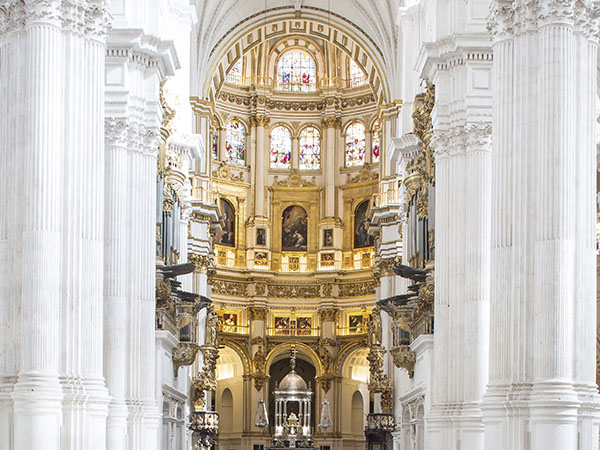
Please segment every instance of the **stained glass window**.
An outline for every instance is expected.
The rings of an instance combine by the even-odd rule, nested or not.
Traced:
[[[366,84],[366,76],[362,69],[358,65],[354,60],[350,60],[350,77],[351,87],[357,87]]]
[[[244,165],[245,136],[246,132],[244,124],[236,119],[232,119],[227,123],[226,136],[226,142],[227,160],[231,163]]]
[[[226,80],[228,83],[237,84],[242,84],[242,59],[240,58],[234,65],[227,75]]]
[[[213,161],[218,159],[218,131],[214,131],[212,135],[211,144],[211,151]]]
[[[278,62],[277,77],[277,89],[285,91],[301,92],[316,91],[316,72],[314,60],[306,52],[300,51],[290,51],[282,56]]]
[[[379,138],[376,134],[373,138],[372,147],[372,162],[376,163],[377,162],[379,161],[380,151],[380,140]]]
[[[289,168],[291,163],[291,150],[292,144],[291,133],[286,127],[278,126],[271,131],[271,168]]]
[[[314,127],[306,127],[301,133],[299,143],[299,168],[303,170],[320,169],[320,134],[318,129]]]
[[[346,133],[346,144],[345,155],[346,167],[358,166],[364,164],[365,154],[365,127],[360,123],[356,122],[347,127]]]

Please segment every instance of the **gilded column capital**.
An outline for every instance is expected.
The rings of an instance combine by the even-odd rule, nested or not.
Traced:
[[[335,308],[325,308],[319,310],[319,317],[321,322],[336,322],[339,315],[339,310]]]
[[[265,127],[269,125],[270,121],[270,117],[265,114],[256,114],[251,116],[250,117],[250,123],[251,127]]]
[[[248,317],[250,321],[266,321],[267,317],[267,309],[263,307],[254,307],[252,306],[247,309],[248,313]]]
[[[341,118],[339,117],[331,116],[327,116],[322,119],[321,123],[323,127],[324,128],[341,128]]]
[[[209,255],[203,255],[192,253],[188,253],[188,261],[194,264],[195,268],[195,272],[200,273],[207,273],[213,266],[214,268],[214,263],[213,258]]]

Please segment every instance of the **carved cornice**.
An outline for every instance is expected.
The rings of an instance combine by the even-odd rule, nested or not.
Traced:
[[[277,176],[275,176],[274,181],[274,186],[295,187],[312,187],[316,186],[316,177],[312,177],[311,181],[304,180],[300,175],[298,169],[292,169],[290,175],[284,180],[279,181]]]
[[[232,104],[247,107],[265,106],[268,110],[287,111],[321,111],[330,106],[334,106],[337,108],[345,108],[357,106],[367,105],[375,102],[375,96],[371,93],[345,99],[341,99],[330,97],[316,101],[307,101],[301,102],[273,100],[265,96],[249,95],[245,96],[223,91],[218,96],[219,100]],[[329,126],[339,128],[341,125],[341,118],[334,118],[334,122]],[[252,116],[251,118],[251,126],[252,124]]]
[[[398,256],[394,257],[388,258],[383,258],[379,260],[377,266],[380,276],[389,276],[394,275],[393,267],[398,264],[402,264],[402,256]]]

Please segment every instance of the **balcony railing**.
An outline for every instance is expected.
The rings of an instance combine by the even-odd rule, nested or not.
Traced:
[[[249,326],[241,325],[230,325],[224,324],[219,327],[219,331],[223,332],[224,333],[241,334],[245,335],[249,334]]]
[[[337,335],[340,336],[363,335],[368,333],[368,328],[365,324],[365,326],[360,325],[362,326],[350,327],[337,327]]]
[[[270,336],[319,336],[319,328],[283,328],[267,327],[267,334]]]

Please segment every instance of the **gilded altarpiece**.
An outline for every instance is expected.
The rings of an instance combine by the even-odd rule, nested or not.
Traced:
[[[297,187],[271,186],[269,189],[271,196],[271,207],[272,229],[271,247],[272,253],[272,270],[280,270],[283,257],[295,263],[296,259],[306,258],[306,270],[311,271],[316,270],[317,261],[318,239],[319,211],[319,201],[322,188],[318,187]],[[301,206],[307,213],[307,236],[309,237],[306,243],[306,252],[282,252],[282,219],[283,213],[288,207],[294,205]],[[292,263],[290,263],[290,268],[295,269]]]

